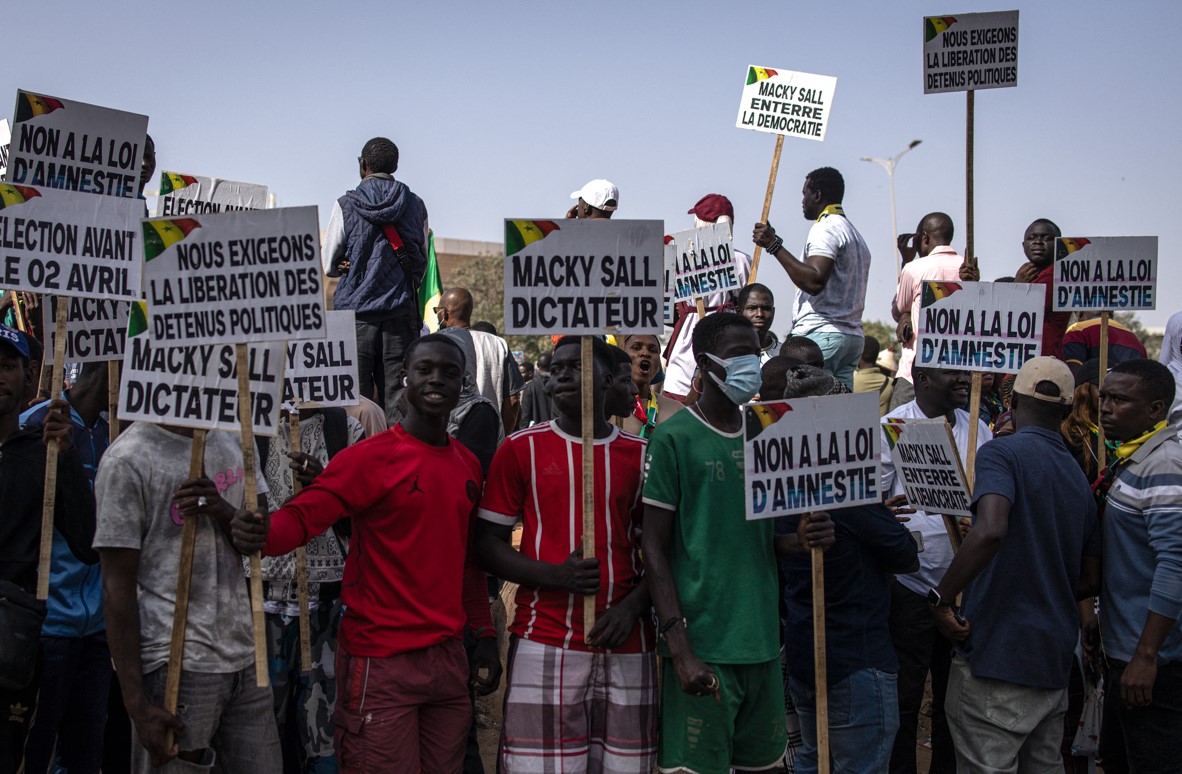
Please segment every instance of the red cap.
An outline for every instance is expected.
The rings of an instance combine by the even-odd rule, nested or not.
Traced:
[[[720,216],[725,215],[730,217],[733,222],[734,216],[733,206],[728,198],[720,194],[713,193],[702,197],[686,214],[693,214],[703,221],[716,222]]]

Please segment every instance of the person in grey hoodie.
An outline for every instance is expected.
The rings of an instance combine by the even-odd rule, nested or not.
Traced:
[[[322,258],[327,276],[341,278],[334,294],[334,309],[354,311],[356,318],[360,393],[377,401],[390,414],[403,378],[403,360],[407,347],[418,336],[422,324],[417,292],[426,270],[428,219],[425,203],[403,183],[394,179],[399,157],[398,147],[387,138],[378,137],[366,142],[358,159],[361,184],[335,201],[326,232]]]

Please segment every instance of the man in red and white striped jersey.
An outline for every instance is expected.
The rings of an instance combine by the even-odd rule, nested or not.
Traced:
[[[610,347],[594,339],[595,469],[595,558],[580,555],[582,483],[580,340],[574,336],[560,340],[552,357],[549,386],[558,419],[512,434],[499,449],[493,461],[478,514],[476,548],[483,570],[519,584],[509,660],[500,760],[502,772],[537,771],[540,759],[560,760],[571,771],[649,774],[655,761],[657,708],[654,642],[649,596],[639,556],[640,498],[645,441],[610,425],[604,416],[604,395],[615,380]],[[596,596],[596,625],[584,636],[583,597]],[[524,525],[520,554],[510,546],[511,530],[520,518]]]

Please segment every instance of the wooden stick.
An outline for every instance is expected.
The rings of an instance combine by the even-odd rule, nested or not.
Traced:
[[[818,774],[829,774],[830,769],[829,752],[828,723],[827,664],[826,647],[824,572],[824,555],[821,547],[811,547],[812,573],[812,609],[813,613],[816,728]]]
[[[299,613],[300,661],[302,673],[306,674],[310,672],[312,662],[307,557],[306,547],[300,546],[295,551],[296,576]],[[297,453],[301,451],[301,439],[298,412],[289,409],[289,431],[291,451]],[[301,491],[302,484],[294,469],[291,470],[293,496]]]
[[[56,491],[59,456],[59,444],[55,442],[46,446],[45,473],[37,586],[36,599],[43,600],[48,599],[52,554],[54,516],[56,508]],[[60,315],[56,322],[54,348],[55,361],[52,370],[52,379],[49,399],[55,399],[61,394],[63,384],[66,335],[66,315]]]
[[[1098,389],[1102,389],[1108,367],[1109,353],[1109,325],[1110,315],[1109,311],[1103,311],[1100,318],[1100,340]],[[1107,455],[1104,430],[1102,425],[1097,421],[1098,431],[1097,436],[1097,451],[1098,469],[1102,471],[1107,464]],[[1099,419],[1099,406],[1097,412],[1097,420]]]
[[[781,155],[784,139],[784,135],[778,135],[777,138],[760,222],[767,223],[769,216]],[[762,248],[756,244],[753,255],[751,268],[748,278],[748,285],[756,282],[757,275]]]
[[[164,710],[175,716],[177,710],[180,684],[183,667],[184,644],[187,625],[187,612],[190,600],[191,578],[199,516],[191,515],[185,518],[182,533],[182,543],[177,578],[177,586],[164,698]],[[202,429],[197,429],[193,431],[189,475],[189,479],[202,477],[206,432]],[[171,749],[173,742],[173,732],[169,728],[166,733],[165,748]]]
[[[119,420],[117,415],[121,380],[121,361],[113,360],[108,362],[108,407],[109,441],[114,443],[120,432]]]
[[[23,333],[28,333],[28,327],[22,307],[21,308],[20,296],[17,291],[12,290],[8,291],[11,298],[11,302],[13,309],[17,329]]]
[[[706,311],[703,298],[699,297],[695,299],[696,311],[698,316],[699,322],[706,316]]]
[[[581,359],[580,363],[581,383],[582,489],[582,555],[586,559],[595,557],[595,541],[594,448],[595,406],[593,390],[594,365],[593,352],[593,340],[591,336],[582,336],[581,341]],[[596,605],[597,595],[588,595],[583,598],[584,636],[587,641],[596,620]]]
[[[965,257],[967,262],[971,263],[975,257],[975,245],[974,236],[975,232],[974,205],[974,133],[975,94],[974,90],[967,90],[966,95],[966,228],[966,246]]]
[[[252,512],[257,509],[256,460],[252,420],[252,407],[249,378],[248,344],[238,343],[236,347],[236,365],[237,371],[240,431],[244,474],[244,507]],[[250,589],[256,672],[256,683],[258,687],[269,687],[269,678],[266,651],[265,617],[263,607],[263,596],[261,558],[259,552],[249,556],[250,576]]]
[[[965,478],[971,498],[975,480],[975,462],[977,447],[980,408],[982,389],[982,372],[974,371],[972,375],[970,398],[968,410],[969,418],[967,454],[965,465]]]
[[[954,554],[959,551],[962,541],[957,517],[944,514],[944,523],[949,536],[952,549]],[[948,436],[956,465],[962,477],[967,481],[964,469],[951,427],[945,418],[944,427]],[[975,448],[975,438],[971,447]]]

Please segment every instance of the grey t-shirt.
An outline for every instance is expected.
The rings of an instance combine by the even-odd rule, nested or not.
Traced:
[[[172,504],[172,492],[188,478],[192,440],[147,422],[137,422],[118,437],[105,453],[96,477],[97,525],[94,548],[133,548],[141,551],[138,571],[141,659],[145,674],[166,664],[170,645],[182,536],[183,520]],[[203,519],[198,522],[185,638],[184,669],[202,673],[227,673],[244,669],[253,663],[253,641],[249,595],[240,556],[214,521]],[[242,458],[238,436],[210,431],[206,439],[205,470],[230,506],[242,508],[244,493]]]

